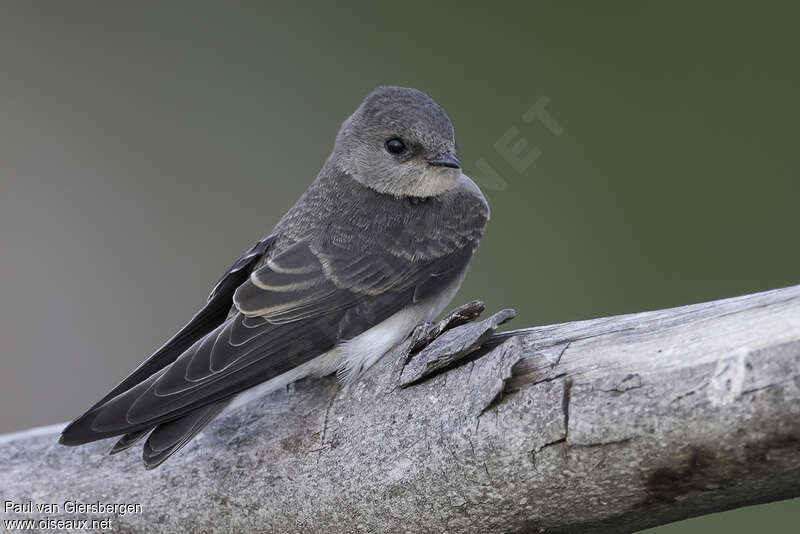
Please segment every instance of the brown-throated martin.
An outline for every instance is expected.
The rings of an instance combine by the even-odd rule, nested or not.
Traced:
[[[173,337],[96,404],[65,428],[59,442],[73,446],[122,434],[112,452],[124,450],[148,434],[142,457],[147,468],[156,467],[187,443],[241,392],[256,386],[259,393],[275,390],[303,377],[336,373],[348,384],[412,331],[416,325],[436,318],[458,290],[489,218],[489,206],[476,184],[461,172],[451,121],[443,109],[427,95],[415,89],[383,86],[371,93],[339,129],[332,152],[312,184],[270,232],[232,265],[213,289],[205,306]]]

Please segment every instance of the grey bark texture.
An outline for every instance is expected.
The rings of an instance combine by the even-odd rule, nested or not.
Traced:
[[[62,504],[66,501],[140,504],[142,511],[113,517],[115,532],[629,532],[697,515],[800,495],[800,285],[789,288],[678,308],[491,334],[491,330],[514,313],[507,310],[481,323],[467,323],[481,305],[472,302],[440,324],[424,326],[353,385],[342,387],[333,378],[301,380],[291,387],[223,414],[173,459],[154,471],[144,471],[137,448],[109,457],[110,441],[70,449],[56,444],[61,425],[0,436],[0,488],[4,501]],[[4,513],[2,519],[40,517],[79,519],[110,514],[70,514]]]

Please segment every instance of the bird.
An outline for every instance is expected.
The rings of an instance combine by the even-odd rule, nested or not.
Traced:
[[[178,451],[235,400],[280,389],[303,377],[336,374],[343,384],[351,384],[420,324],[437,318],[460,287],[490,217],[489,206],[479,187],[464,173],[458,158],[453,124],[444,109],[423,91],[407,87],[381,86],[370,93],[340,127],[331,152],[315,179],[267,236],[260,239],[227,269],[213,288],[205,304],[184,327],[83,414],[65,427],[59,440],[62,445],[74,446],[121,435],[110,453],[123,451],[145,438],[142,456],[145,468],[154,469]]]

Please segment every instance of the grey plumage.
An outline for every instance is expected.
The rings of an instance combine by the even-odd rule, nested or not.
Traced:
[[[123,434],[113,452],[126,449],[150,431],[144,447],[145,465],[154,468],[183,446],[241,392],[262,383],[273,389],[299,377],[339,370],[344,378],[352,380],[418,323],[439,313],[457,290],[489,217],[488,205],[476,185],[458,169],[453,128],[443,109],[425,94],[413,89],[381,86],[369,96],[341,127],[332,153],[309,188],[269,234],[238,259],[215,286],[205,307],[176,335],[113,390],[65,429],[60,442],[71,446]]]

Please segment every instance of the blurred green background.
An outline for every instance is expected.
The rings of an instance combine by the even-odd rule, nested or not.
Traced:
[[[512,305],[520,312],[512,327],[518,327],[668,307],[800,283],[797,128],[800,121],[797,6],[757,3],[638,2],[419,4],[406,1],[383,4],[217,3],[215,7],[193,2],[4,3],[0,23],[0,433],[67,420],[79,414],[181,326],[201,304],[214,281],[240,253],[265,234],[308,185],[327,156],[340,123],[376,85],[388,83],[418,87],[437,99],[453,118],[465,171],[482,185],[494,210],[490,227],[456,303],[482,297],[491,309]],[[710,516],[665,527],[658,532],[797,532],[800,500]],[[494,146],[511,128],[541,155],[519,173]],[[539,121],[526,123],[521,116],[541,98],[563,133],[556,135]],[[501,180],[481,172],[480,159],[493,168]]]

